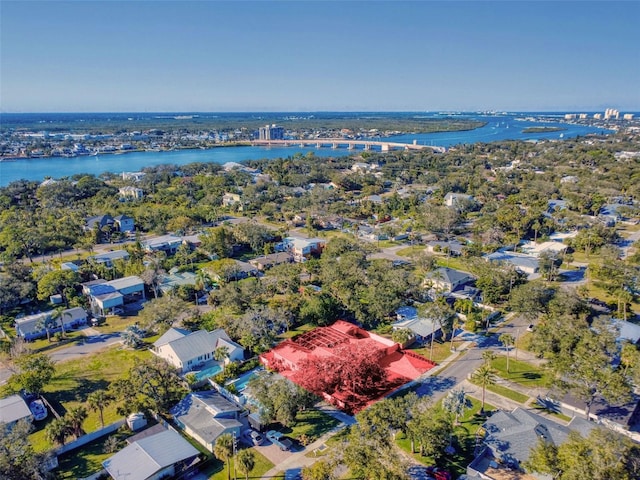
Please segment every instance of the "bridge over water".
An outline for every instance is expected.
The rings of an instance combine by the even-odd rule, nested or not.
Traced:
[[[294,146],[305,147],[314,146],[317,148],[327,147],[335,149],[342,148],[346,148],[350,150],[360,148],[366,151],[379,148],[383,152],[399,149],[406,150],[431,150],[436,153],[443,153],[446,151],[445,147],[439,146],[420,145],[415,142],[411,144],[384,141],[362,140],[352,140],[340,138],[324,138],[322,139],[277,140],[254,140],[250,143],[254,146]]]

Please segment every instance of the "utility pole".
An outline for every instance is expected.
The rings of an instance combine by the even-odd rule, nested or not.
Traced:
[[[233,454],[234,474],[234,480],[237,480],[236,458],[237,450],[237,440],[235,430],[233,433]]]

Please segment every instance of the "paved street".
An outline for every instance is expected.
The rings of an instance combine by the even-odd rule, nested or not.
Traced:
[[[70,346],[53,351],[49,356],[56,362],[61,362],[81,358],[92,354],[103,349],[122,342],[119,332],[108,334],[101,334],[94,329],[86,328],[82,331],[90,330],[86,334],[86,338],[82,341]]]

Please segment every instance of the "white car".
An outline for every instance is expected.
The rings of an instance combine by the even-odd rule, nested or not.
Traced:
[[[42,400],[38,399],[30,403],[29,408],[35,420],[38,421],[44,420],[48,414],[47,409]]]

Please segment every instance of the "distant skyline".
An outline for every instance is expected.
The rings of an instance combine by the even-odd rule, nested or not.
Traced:
[[[0,112],[113,112],[376,111],[491,110],[524,111],[599,111],[611,107],[623,111],[640,111],[640,39],[638,35],[639,1],[428,2],[270,1],[185,1],[2,1],[0,5]]]

